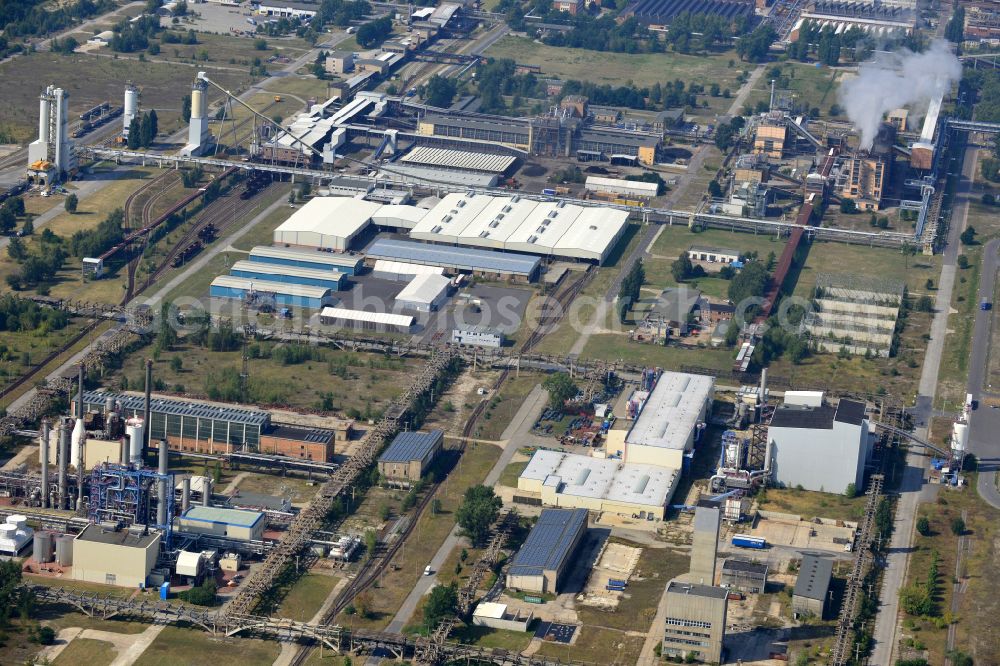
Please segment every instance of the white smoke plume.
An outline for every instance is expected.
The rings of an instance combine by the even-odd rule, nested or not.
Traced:
[[[962,75],[961,63],[944,40],[935,40],[923,54],[904,50],[885,55],[878,59],[861,64],[857,76],[841,83],[838,92],[841,105],[861,136],[861,149],[869,149],[876,138],[883,116],[893,109],[908,106],[922,116],[930,99],[947,92]]]

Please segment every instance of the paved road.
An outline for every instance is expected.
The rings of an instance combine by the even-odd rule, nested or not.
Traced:
[[[970,419],[969,451],[977,456],[979,463],[977,489],[980,496],[994,507],[1000,509],[1000,492],[997,487],[997,471],[1000,466],[1000,441],[995,434],[1000,431],[1000,409],[993,409],[983,404],[983,398],[988,396],[999,397],[1000,393],[988,385],[989,361],[993,310],[984,311],[976,309],[967,391],[973,395],[973,399],[979,401],[979,409],[973,412]],[[996,274],[1000,264],[1000,239],[992,239],[984,247],[982,268],[978,293],[979,301],[984,298],[993,304]]]
[[[892,664],[899,611],[899,589],[903,586],[911,547],[917,507],[921,499],[924,472],[927,462],[926,457],[914,451],[908,454],[900,486],[893,533],[883,568],[883,582],[873,639],[874,645],[870,664]],[[961,179],[957,188],[951,221],[935,303],[935,314],[919,383],[919,393],[911,410],[916,428],[915,434],[926,440],[935,396],[955,277],[960,235],[967,222],[968,208],[979,150],[973,145],[965,151]]]
[[[545,407],[547,394],[540,386],[536,386],[529,394],[501,437],[505,442],[502,454],[483,482],[487,486],[494,486],[499,480],[500,476],[522,443],[522,437],[530,432],[531,428]],[[438,583],[436,575],[420,577],[386,630],[391,633],[400,633],[409,621],[424,595]],[[457,525],[449,535],[428,564],[435,573],[440,570],[449,555],[460,542],[459,529]]]

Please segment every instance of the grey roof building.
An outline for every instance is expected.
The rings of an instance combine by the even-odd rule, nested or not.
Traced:
[[[729,558],[723,562],[721,577],[721,586],[749,593],[758,593],[764,591],[766,587],[768,568],[765,564],[739,559]]]
[[[428,432],[405,432],[399,433],[378,460],[379,473],[390,482],[411,483],[419,480],[431,464],[443,445],[444,432],[440,430],[432,430]]]
[[[507,587],[518,590],[545,593],[558,593],[569,565],[587,530],[588,511],[584,509],[544,509],[521,548],[514,557],[507,573]]]
[[[711,663],[721,663],[727,615],[728,591],[724,588],[671,580],[666,589],[666,613],[662,651],[664,656],[685,657],[693,652],[700,661]]]
[[[366,250],[368,260],[385,259],[424,265],[440,266],[451,270],[493,274],[505,277],[518,277],[532,281],[537,275],[541,259],[533,256],[464,247],[457,247],[393,239],[379,238]]]
[[[832,576],[833,560],[831,556],[816,553],[806,552],[803,556],[792,597],[792,608],[795,613],[810,614],[823,618],[828,608],[829,590]]]

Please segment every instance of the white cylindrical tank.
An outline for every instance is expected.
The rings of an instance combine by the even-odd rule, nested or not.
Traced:
[[[73,537],[69,535],[62,535],[56,538],[55,547],[55,553],[56,563],[60,566],[71,566],[73,561]]]
[[[967,449],[968,441],[968,425],[961,421],[954,422],[952,436],[951,447],[956,456],[962,457]]]
[[[73,465],[77,465],[80,459],[81,447],[85,438],[85,430],[82,418],[77,418],[71,436],[71,447],[69,464]]]
[[[39,130],[38,137],[40,141],[45,142],[49,141],[50,113],[50,100],[47,93],[42,93],[40,100],[39,123]]]
[[[41,531],[34,534],[33,551],[33,559],[39,563],[47,563],[53,561],[54,548],[53,537],[52,533],[45,531]]]
[[[204,91],[201,84],[197,84],[192,88],[191,97],[191,119],[199,119],[204,117],[205,112]]]
[[[27,521],[27,517],[23,515],[19,515],[15,514],[17,515],[12,515],[7,518],[6,524],[11,525],[15,527],[15,529],[25,529]]]
[[[129,439],[129,462],[133,464],[141,464],[143,451],[144,423],[142,418],[132,417],[126,420],[126,435]]]
[[[139,103],[139,92],[137,88],[131,84],[127,84],[125,90],[123,117],[123,134],[127,136],[131,123],[138,113]]]

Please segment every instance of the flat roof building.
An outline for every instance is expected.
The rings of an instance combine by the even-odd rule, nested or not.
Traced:
[[[217,507],[193,506],[181,515],[178,521],[180,531],[197,534],[202,534],[246,541],[256,541],[262,539],[264,529],[266,525],[265,514],[258,511]]]
[[[335,271],[349,275],[356,275],[362,266],[362,259],[356,256],[278,247],[262,246],[256,246],[250,252],[248,261],[270,264],[292,266],[311,269]]]
[[[450,247],[441,245],[394,239],[378,238],[366,251],[367,261],[372,263],[379,259],[393,260],[422,265],[440,266],[451,272],[468,272],[482,277],[529,282],[537,278],[540,262],[537,257],[479,249]]]
[[[585,185],[586,190],[590,191],[643,199],[649,199],[657,196],[659,184],[640,181],[636,181],[595,176],[588,176]]]
[[[402,308],[424,312],[436,311],[447,299],[448,292],[451,282],[449,278],[442,275],[429,273],[423,273],[416,276],[395,296],[395,304]]]
[[[811,614],[821,619],[825,618],[829,605],[829,590],[832,576],[833,560],[831,556],[816,553],[806,552],[803,556],[792,596],[792,608],[794,613],[807,615]]]
[[[574,556],[587,531],[588,513],[586,509],[563,510],[557,509],[544,509],[525,541],[513,558],[507,573],[506,587],[521,591],[558,594]]]
[[[381,475],[391,482],[414,483],[418,481],[431,465],[443,446],[444,432],[436,429],[426,432],[403,432],[398,434],[378,459],[378,468]]]
[[[768,568],[766,564],[739,559],[729,558],[724,561],[722,568],[720,585],[729,589],[733,589],[748,593],[762,593],[766,588]]]
[[[676,470],[683,469],[683,455],[692,449],[698,424],[705,422],[708,409],[714,393],[714,377],[676,372],[664,372],[649,395],[630,430],[622,437],[623,430],[609,430],[608,451],[622,450],[625,462],[664,466]]]
[[[73,562],[71,573],[73,580],[135,588],[146,584],[149,575],[157,561],[161,537],[158,532],[143,532],[130,529],[110,529],[97,524],[89,524],[73,540]]]
[[[344,273],[326,270],[262,263],[257,261],[239,260],[234,263],[230,269],[230,273],[233,277],[282,283],[305,285],[335,290],[342,290],[345,286],[346,282]]]
[[[564,202],[530,200],[517,195],[510,197],[453,193],[444,197],[411,231],[411,237],[427,241],[593,261],[601,265],[611,253],[627,226],[628,212],[607,207],[586,207]]]
[[[314,197],[274,230],[273,244],[303,247],[329,249],[340,252],[346,251],[354,238],[367,228],[373,215],[381,208],[382,204],[349,197]]]
[[[223,275],[215,278],[210,285],[210,297],[244,300],[253,299],[259,304],[270,303],[271,306],[287,306],[318,309],[335,302],[332,288],[286,283]]]
[[[768,437],[771,453],[772,478],[777,485],[784,487],[801,487],[807,490],[842,494],[850,483],[859,491],[863,488],[864,471],[871,449],[870,423],[865,416],[865,404],[842,398],[836,407],[826,404],[817,405],[789,404],[786,395],[786,402],[775,410],[768,428]]]
[[[451,342],[455,344],[493,348],[498,348],[502,347],[505,341],[505,337],[504,333],[496,329],[483,326],[470,326],[452,329]]]
[[[711,263],[719,262],[717,263],[727,264],[735,262],[739,260],[741,256],[740,251],[726,248],[698,245],[692,245],[687,251],[688,257],[693,261],[705,261]]]
[[[701,501],[695,508],[693,524],[693,536],[689,572],[687,579],[692,582],[704,585],[715,585],[717,551],[721,520],[721,510],[718,503],[705,501]]]
[[[324,307],[320,313],[320,323],[326,326],[333,326],[361,330],[400,333],[408,334],[413,332],[416,321],[412,315],[396,314],[388,312],[377,312],[336,307]]]
[[[728,593],[724,588],[672,580],[668,583],[666,591],[666,617],[662,647],[662,654],[671,657],[685,657],[692,652],[702,662],[721,663],[726,624]]]
[[[679,470],[644,464],[631,464],[616,460],[538,449],[518,479],[517,490],[537,494],[544,505],[571,508],[584,508],[597,512],[604,512],[650,520],[663,520],[665,509],[675,490],[679,477]]]

